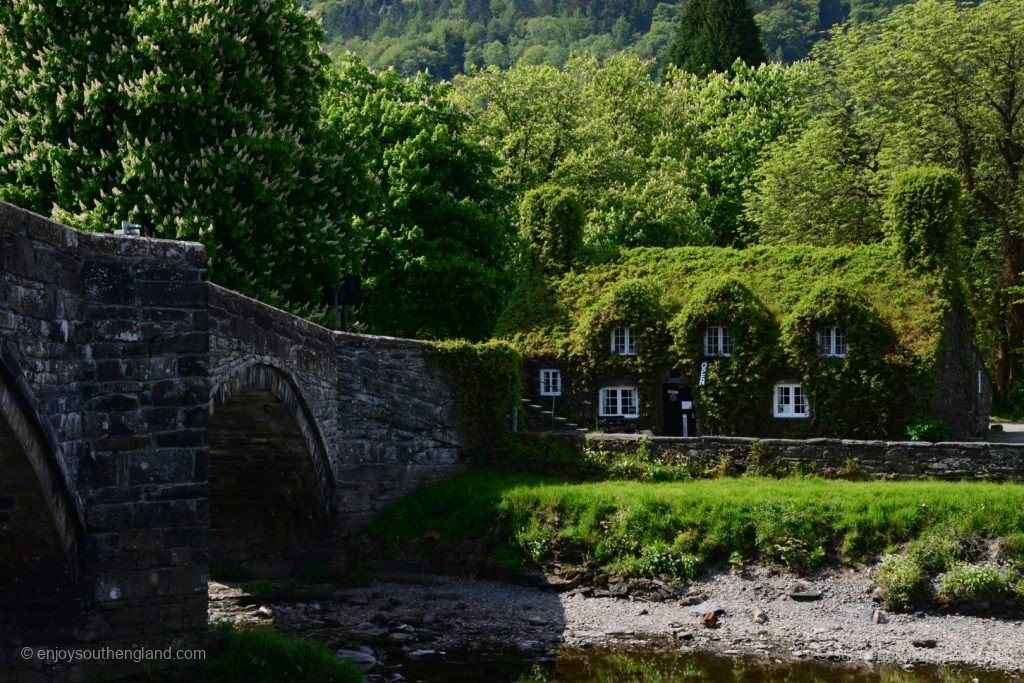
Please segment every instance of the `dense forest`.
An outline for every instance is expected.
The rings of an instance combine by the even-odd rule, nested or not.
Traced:
[[[82,228],[105,231],[127,218],[153,236],[200,241],[207,247],[211,280],[331,325],[322,291],[348,273],[363,277],[365,302],[355,321],[361,331],[425,338],[488,339],[510,294],[548,271],[613,261],[623,248],[697,246],[904,244],[904,267],[942,273],[955,289],[950,298],[968,304],[1002,396],[1024,408],[1024,50],[1024,0],[984,0],[976,5],[924,0],[892,9],[879,20],[850,22],[794,64],[737,61],[724,70],[682,69],[625,51],[603,57],[578,53],[558,65],[521,60],[504,69],[494,64],[445,80],[372,68],[356,56],[326,57],[321,27],[292,0],[247,4],[184,0],[171,13],[160,0],[138,0],[130,10],[88,0],[48,0],[28,4],[0,0],[0,10],[21,20],[0,23],[0,198]],[[576,17],[644,28],[644,12],[596,15],[596,4],[578,6]],[[736,0],[701,0],[743,10],[748,25],[751,12]],[[720,63],[721,54],[698,58],[703,65]]]
[[[520,63],[563,65],[574,51],[602,59],[626,49],[660,68],[677,31],[684,2],[659,2],[655,0],[304,0],[322,21],[329,51],[336,55],[352,51],[374,69],[394,68],[407,76],[425,69],[441,80],[488,65],[504,68]],[[807,57],[812,46],[834,25],[850,21],[859,22],[875,20],[908,0],[751,0],[769,59],[789,63]]]

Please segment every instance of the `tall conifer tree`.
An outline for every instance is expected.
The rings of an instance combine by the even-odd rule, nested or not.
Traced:
[[[729,70],[737,58],[742,59],[748,65],[754,66],[767,61],[760,37],[760,33],[746,0],[690,0],[682,14],[679,31],[669,53],[669,63],[702,77],[713,71],[723,72]]]

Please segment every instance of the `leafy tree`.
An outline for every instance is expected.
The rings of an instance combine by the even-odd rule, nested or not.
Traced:
[[[797,133],[782,139],[771,148],[755,171],[755,183],[747,189],[745,217],[751,225],[750,240],[762,243],[801,243],[822,246],[876,242],[882,237],[882,198],[887,180],[879,171],[876,143],[855,131],[846,112],[837,112],[833,115],[817,117]]]
[[[960,237],[961,184],[957,174],[941,168],[921,168],[908,170],[897,176],[891,186],[887,208],[890,232],[895,239],[897,249],[904,263],[913,267],[937,271],[957,268]]]
[[[703,79],[690,74],[670,71],[667,75],[670,85],[668,121],[675,121],[679,131],[670,138],[671,146],[666,151],[674,157],[685,159],[689,177],[686,182],[702,230],[710,234],[712,243],[721,246],[742,246],[751,240],[752,226],[746,218],[745,195],[750,191],[766,150],[777,140],[786,138],[802,127],[805,119],[803,104],[809,82],[806,69],[801,65],[786,67],[775,65],[749,67],[737,60],[731,73],[714,73]]]
[[[31,3],[2,0],[0,28],[0,197],[84,229],[110,230],[123,219],[139,223],[149,235],[202,241],[208,252],[211,280],[275,303],[308,312],[326,283],[336,282],[344,258],[359,259],[345,228],[361,168],[343,140],[320,128],[318,102],[327,84],[318,25],[287,0],[252,3],[222,3],[206,0],[96,2],[43,0]]]
[[[985,1],[975,5],[962,5],[946,0],[923,0],[897,9],[878,24],[855,24],[834,33],[830,41],[818,44],[816,59],[819,70],[818,96],[814,103],[820,117],[849,116],[849,131],[866,144],[853,144],[834,164],[853,177],[861,176],[872,193],[863,200],[879,216],[890,183],[901,171],[918,166],[937,166],[957,173],[963,186],[967,220],[964,237],[969,254],[966,261],[974,313],[984,333],[981,346],[992,354],[998,387],[1003,391],[1024,375],[1024,300],[1020,297],[1024,256],[1024,128],[1021,124],[1024,96],[1024,0]],[[775,149],[790,158],[771,173],[772,177],[808,177],[813,171],[814,153],[793,154],[783,146]],[[829,182],[818,182],[809,188],[827,205],[830,200]]]
[[[528,191],[520,202],[519,219],[520,238],[530,259],[528,270],[553,274],[570,268],[581,246],[584,216],[577,192],[551,185],[547,185]]]
[[[502,306],[509,275],[503,268],[510,236],[504,211],[508,200],[496,182],[497,159],[487,149],[465,137],[466,116],[450,104],[447,85],[434,85],[426,74],[407,81],[393,71],[374,74],[353,57],[343,59],[325,106],[327,124],[362,148],[379,194],[369,210],[358,217],[359,230],[369,238],[363,274],[365,299],[358,316],[371,332],[423,338],[462,337],[476,339],[487,337]]]
[[[432,75],[470,73],[472,69],[494,65],[504,69],[519,63],[564,67],[572,53],[585,54],[603,61],[619,51],[628,51],[642,58],[655,60],[660,73],[680,26],[679,17],[689,3],[684,0],[546,0],[539,2],[516,0],[461,0],[457,3],[422,0],[302,0],[322,19],[331,53],[339,57],[353,50],[373,69],[395,68],[406,75],[427,69]],[[846,21],[873,21],[886,15],[893,7],[911,0],[749,0],[769,58],[789,62],[805,58],[813,44],[824,37],[831,27]],[[464,39],[464,59],[445,46],[458,44],[442,40],[445,30]],[[502,49],[484,50],[496,42]],[[731,66],[731,57],[722,68]]]
[[[712,71],[725,71],[730,69],[738,59],[753,67],[767,61],[760,37],[760,31],[746,0],[689,0],[681,17],[679,31],[669,53],[669,62],[682,70],[702,76]]]
[[[501,177],[510,191],[518,194],[546,183],[577,189],[586,214],[584,242],[592,247],[742,244],[746,230],[743,198],[765,148],[802,121],[797,106],[804,94],[805,68],[767,65],[753,69],[738,62],[733,73],[716,74],[704,79],[674,70],[659,84],[649,77],[653,63],[620,54],[602,65],[592,58],[575,57],[562,69],[519,65],[506,72],[490,68],[472,77],[456,78],[454,97],[470,115],[470,133],[506,162]]]

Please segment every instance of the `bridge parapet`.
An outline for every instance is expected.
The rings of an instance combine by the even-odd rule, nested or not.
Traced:
[[[207,282],[205,252],[199,244],[79,232],[0,201],[0,602],[0,639],[11,645],[48,646],[93,642],[106,644],[191,637],[206,631],[208,574],[212,563],[236,558],[254,572],[287,572],[306,562],[336,559],[341,540],[374,511],[420,483],[448,476],[459,469],[464,449],[453,419],[456,386],[429,362],[422,342],[333,332]],[[16,650],[0,651],[0,674],[32,663],[9,659]],[[59,568],[61,586],[52,584],[53,568]]]

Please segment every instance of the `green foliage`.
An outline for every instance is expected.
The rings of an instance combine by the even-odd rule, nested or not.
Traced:
[[[752,225],[750,238],[760,243],[798,243],[822,246],[873,243],[882,239],[883,211],[878,196],[886,180],[877,167],[876,142],[855,129],[845,112],[830,112],[810,120],[802,130],[797,125],[791,135],[778,139],[754,171],[755,181],[745,192],[745,219]]]
[[[728,564],[733,573],[740,574],[742,573],[746,566],[746,562],[742,554],[738,551],[733,551],[729,556]]]
[[[924,376],[915,372],[914,360],[900,353],[897,336],[876,310],[835,280],[829,279],[811,289],[796,305],[783,324],[782,341],[792,374],[800,379],[811,400],[812,410],[807,426],[810,432],[816,431],[820,421],[825,421],[835,433],[856,437],[898,434],[900,425],[906,421],[904,401],[907,386],[924,386]],[[847,354],[843,357],[824,356],[819,353],[818,332],[828,327],[837,327],[843,331],[848,344]]]
[[[955,273],[959,268],[961,183],[955,173],[939,168],[921,168],[906,171],[895,178],[890,189],[887,211],[889,219],[889,229],[901,259],[908,266]]]
[[[788,468],[780,459],[776,450],[769,442],[757,440],[750,444],[748,454],[750,466],[748,474],[761,477],[780,477],[788,474]]]
[[[426,75],[406,81],[393,72],[372,73],[352,56],[341,60],[324,108],[327,124],[359,145],[374,180],[375,199],[369,210],[359,215],[356,223],[369,240],[364,267],[364,301],[358,316],[371,332],[418,338],[487,338],[502,305],[509,277],[504,265],[511,230],[503,213],[507,197],[495,184],[496,158],[465,135],[466,117],[449,102],[447,85],[434,85]]]
[[[923,0],[900,7],[876,23],[852,23],[817,45],[812,66],[819,82],[806,106],[813,120],[803,134],[781,142],[770,149],[749,214],[767,234],[789,241],[830,242],[875,239],[894,178],[910,168],[938,167],[957,174],[963,187],[965,216],[962,241],[951,240],[952,184],[937,179],[928,192],[944,206],[933,229],[923,227],[932,220],[921,213],[904,227],[915,242],[905,255],[925,266],[936,257],[957,260],[954,244],[963,250],[972,311],[982,331],[981,347],[995,363],[997,390],[1006,392],[1011,377],[1024,376],[1024,304],[1018,293],[1024,266],[1024,205],[1018,200],[1024,189],[1024,155],[1006,152],[1024,147],[1024,132],[1016,118],[1024,100],[1019,56],[1024,48],[1024,0],[972,3]],[[837,204],[847,207],[829,219]]]
[[[680,16],[688,3],[676,1],[638,0],[609,2],[594,0],[567,2],[515,2],[511,0],[471,0],[467,2],[439,3],[433,0],[303,0],[321,20],[327,35],[329,53],[341,55],[353,50],[375,69],[394,68],[406,76],[424,69],[441,79],[491,66],[504,69],[517,64],[551,64],[560,67],[572,53],[584,53],[604,60],[621,51],[633,52],[646,59],[664,60],[679,30]],[[770,59],[788,63],[805,58],[814,43],[825,36],[830,27],[848,21],[870,21],[884,15],[904,0],[752,0],[751,5]]]
[[[702,76],[714,71],[722,72],[730,69],[738,59],[752,67],[767,61],[760,37],[760,32],[746,0],[691,0],[685,6],[681,17],[679,32],[669,51],[669,62],[682,70]]]
[[[798,506],[790,502],[769,501],[756,508],[753,515],[755,537],[754,542],[762,560],[800,571],[821,567],[827,554],[821,539],[828,539],[830,528],[834,524],[828,517],[810,516]]]
[[[879,567],[878,576],[878,582],[883,591],[883,603],[889,610],[908,610],[925,605],[931,596],[931,588],[927,576],[921,567],[914,559],[907,557],[895,557],[887,560]]]
[[[918,417],[913,420],[907,425],[906,432],[907,437],[913,441],[924,441],[933,442],[948,441],[951,437],[952,432],[947,424],[940,420],[928,417]]]
[[[492,446],[500,440],[501,436],[509,433],[512,412],[518,409],[518,403],[524,391],[521,370],[522,360],[520,354],[509,345],[501,342],[472,343],[458,340],[430,343],[424,347],[425,357],[428,364],[441,370],[456,389],[455,415],[468,447],[477,449],[486,446]]]
[[[577,190],[585,212],[584,243],[596,250],[625,246],[665,246],[739,243],[745,232],[743,196],[766,146],[798,125],[802,118],[795,111],[806,86],[806,67],[771,65],[752,68],[739,63],[732,73],[715,74],[705,79],[673,70],[661,83],[650,80],[652,63],[621,55],[602,64],[593,59],[573,58],[562,68],[520,65],[504,72],[494,68],[456,80],[454,96],[471,117],[472,134],[506,163],[501,179],[517,194],[550,182]]]
[[[709,281],[695,292],[685,309],[671,323],[674,354],[682,371],[692,378],[699,376],[701,360],[704,356],[704,337],[708,326],[723,326],[728,328],[733,347],[732,356],[709,361],[706,386],[699,389],[698,404],[710,428],[716,433],[755,434],[765,422],[769,413],[770,394],[768,380],[778,361],[778,333],[775,321],[765,306],[743,282],[733,277]]]
[[[868,436],[899,435],[910,407],[903,405],[907,385],[923,382],[924,370],[934,366],[948,303],[946,290],[933,274],[907,272],[884,245],[851,248],[763,247],[744,250],[687,248],[625,250],[617,259],[570,272],[557,279],[536,280],[516,291],[496,330],[527,356],[551,356],[588,365],[587,381],[616,370],[635,372],[651,391],[664,371],[678,365],[695,383],[701,360],[705,326],[727,323],[732,331],[733,357],[711,361],[708,384],[697,395],[698,408],[725,425],[738,425],[737,433],[762,434],[771,421],[771,384],[787,375],[807,380],[812,399],[812,419],[785,426],[794,433]],[[615,319],[642,328],[647,339],[638,347],[638,358],[609,357],[607,335]],[[817,355],[816,332],[824,324],[846,326],[850,354],[845,358],[822,358]],[[644,313],[610,316],[618,287],[638,288],[654,292]]]
[[[822,565],[834,558],[833,549],[842,549],[844,562],[864,562],[873,559],[882,548],[940,534],[979,534],[989,539],[1019,534],[1024,525],[1024,486],[1015,484],[928,482],[853,482],[804,478],[771,479],[733,478],[661,483],[622,481],[571,483],[524,474],[506,474],[477,470],[451,481],[421,488],[381,515],[366,530],[381,553],[388,555],[419,547],[414,541],[430,530],[440,533],[438,544],[420,549],[436,558],[439,549],[454,556],[483,544],[487,556],[536,557],[542,565],[560,558],[590,559],[607,570],[638,569],[646,547],[648,556],[697,557],[696,572],[710,563],[727,561],[733,553],[804,571]],[[913,558],[887,562],[879,581],[892,591],[893,605],[915,605],[928,598],[926,573]],[[942,554],[923,549],[934,541],[928,540],[915,547],[922,557]]]
[[[998,551],[998,560],[1010,566],[1019,571],[1024,569],[1024,532],[1018,532],[1009,535],[1001,539]]]
[[[352,664],[339,660],[329,648],[317,642],[292,638],[278,634],[268,629],[256,628],[237,629],[231,625],[223,624],[216,627],[224,637],[224,650],[199,665],[198,681],[223,683],[274,683],[284,680],[300,680],[312,683],[357,683],[362,680],[362,672]]]
[[[655,542],[642,548],[639,556],[632,556],[625,558],[621,565],[624,575],[642,577],[662,577],[677,581],[688,581],[695,578],[700,564],[700,559],[693,555],[676,551],[665,542]]]
[[[211,281],[310,316],[321,299],[323,285],[337,283],[341,271],[360,261],[359,241],[349,228],[349,214],[362,203],[365,174],[354,148],[321,123],[319,101],[327,85],[326,60],[319,47],[323,35],[317,23],[289,0],[254,3],[223,3],[206,0],[175,2],[94,2],[45,0],[37,3],[0,2],[0,172],[0,197],[78,228],[109,232],[124,219],[140,224],[147,235],[202,242],[206,246]]]
[[[974,565],[962,563],[954,566],[940,577],[938,584],[938,599],[940,603],[965,606],[977,606],[981,603],[992,604],[1006,599],[1012,590],[1009,576],[1006,571],[992,565]]]
[[[960,540],[954,532],[948,530],[931,533],[923,536],[908,546],[908,557],[912,560],[924,571],[933,574],[946,571],[962,560],[966,559]]]
[[[670,338],[665,322],[668,317],[663,288],[656,281],[627,279],[613,284],[578,323],[570,336],[571,356],[588,386],[601,378],[626,374],[636,378],[641,392],[652,396],[662,376],[669,368],[671,363],[668,353]],[[609,353],[612,330],[617,327],[627,327],[633,331],[637,354],[630,356]],[[656,407],[648,400],[640,404],[640,414],[648,419],[654,419]]]
[[[581,246],[584,216],[577,192],[550,185],[536,188],[525,193],[520,204],[519,215],[519,230],[524,252],[529,256],[528,270],[551,274],[559,273],[571,267]]]

